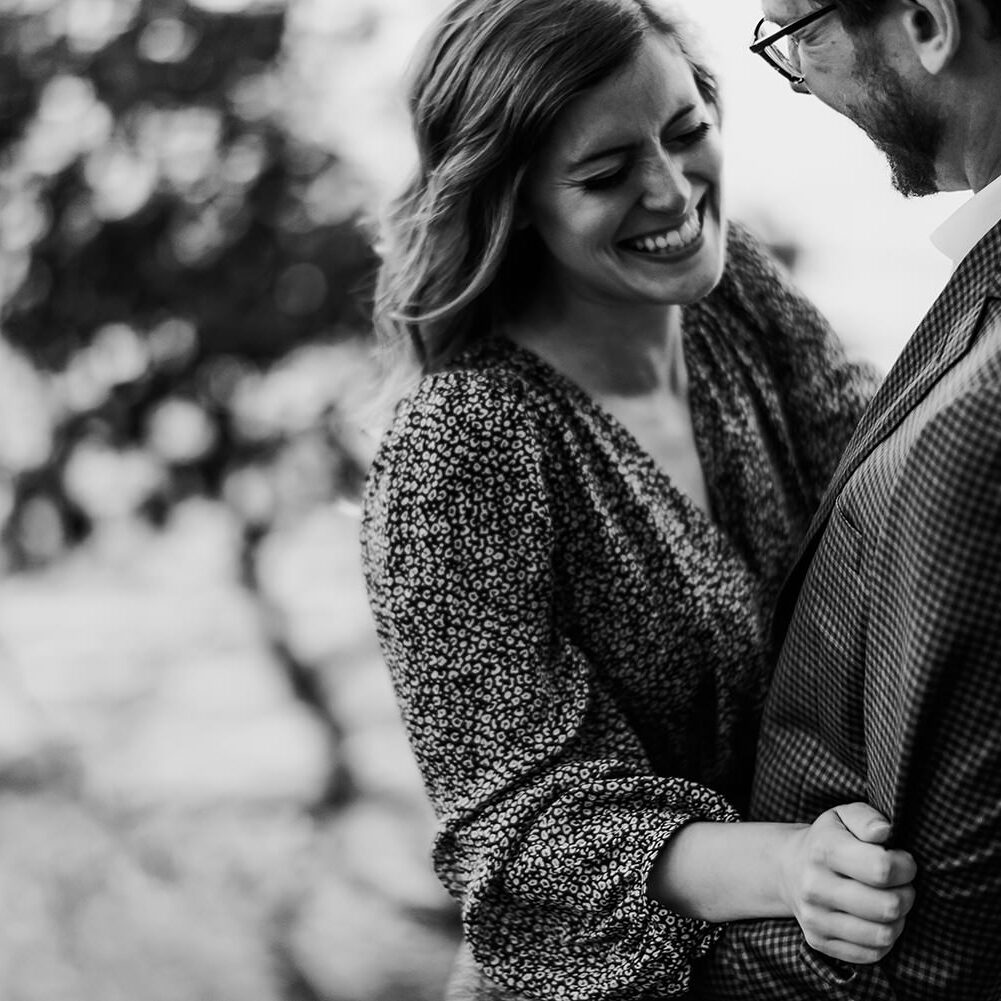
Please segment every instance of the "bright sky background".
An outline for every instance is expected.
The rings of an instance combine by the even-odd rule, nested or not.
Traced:
[[[723,81],[729,213],[782,237],[791,237],[805,248],[796,278],[831,320],[851,350],[887,368],[949,276],[951,265],[928,241],[929,233],[969,195],[951,194],[907,201],[891,188],[887,163],[858,129],[812,97],[794,94],[764,62],[747,51],[751,33],[760,13],[756,0],[681,0],[677,5],[700,27],[704,46]],[[441,0],[377,0],[375,17],[371,0],[303,0],[292,7],[317,35],[332,32],[342,44],[343,59],[318,58],[301,64],[312,85],[326,91],[329,120],[323,126],[381,193],[400,184],[411,158],[400,84],[412,47],[443,4]]]

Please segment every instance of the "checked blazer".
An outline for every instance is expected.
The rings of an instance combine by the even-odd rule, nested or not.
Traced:
[[[927,1001],[998,1001],[1001,997],[1001,223],[968,254],[904,350],[858,427],[828,490],[780,599],[774,629],[781,649],[763,724],[752,805],[752,819],[810,822],[831,806],[865,799],[891,819],[893,845],[911,851],[919,866],[916,903],[897,945],[879,965],[855,967],[829,960],[807,947],[794,920],[733,923],[700,972],[699,992],[704,998],[853,999]]]

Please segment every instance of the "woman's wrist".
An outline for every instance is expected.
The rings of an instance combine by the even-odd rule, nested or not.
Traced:
[[[801,824],[692,822],[674,833],[657,857],[647,882],[648,895],[682,916],[714,921],[794,916],[795,861],[806,826]]]
[[[774,904],[785,917],[794,917],[797,912],[799,875],[801,870],[799,861],[803,848],[804,841],[809,831],[809,825],[801,824],[776,824],[774,834],[769,846],[769,857],[767,886],[775,893]]]

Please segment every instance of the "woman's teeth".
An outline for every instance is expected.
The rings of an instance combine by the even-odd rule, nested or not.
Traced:
[[[678,228],[626,241],[622,244],[630,250],[653,254],[668,253],[683,249],[696,241],[702,233],[702,221],[699,212],[694,210],[687,220]]]

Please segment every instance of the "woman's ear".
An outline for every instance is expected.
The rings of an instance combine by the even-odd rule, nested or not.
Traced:
[[[903,24],[906,35],[915,53],[928,74],[938,75],[949,65],[959,48],[962,32],[960,15],[957,0],[907,0]]]

